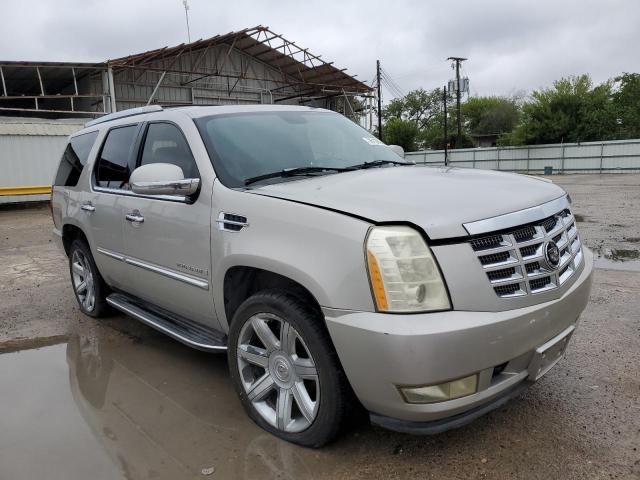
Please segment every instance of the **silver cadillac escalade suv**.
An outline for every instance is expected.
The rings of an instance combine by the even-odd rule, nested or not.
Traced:
[[[589,297],[593,256],[582,244],[566,192],[546,180],[500,172],[413,165],[353,122],[336,113],[320,109],[273,105],[163,108],[156,106],[119,112],[95,120],[70,138],[56,177],[51,200],[54,223],[68,257],[72,285],[81,310],[97,318],[115,308],[198,350],[227,353],[231,379],[249,416],[262,428],[284,439],[304,446],[321,446],[337,435],[353,408],[365,408],[374,424],[402,432],[435,433],[464,424],[500,405],[546,373],[563,355]]]

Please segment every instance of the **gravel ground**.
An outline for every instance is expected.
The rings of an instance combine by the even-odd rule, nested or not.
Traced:
[[[126,317],[118,315],[99,322],[79,314],[69,283],[66,259],[53,239],[47,207],[0,208],[0,408],[6,413],[0,416],[0,479],[141,478],[534,478],[605,478],[640,479],[640,219],[640,175],[553,176],[553,180],[570,191],[583,240],[599,254],[592,297],[565,357],[545,378],[505,406],[463,428],[430,437],[408,436],[357,423],[335,443],[319,451],[297,448],[265,434],[247,419],[226,375],[226,357],[195,352]]]

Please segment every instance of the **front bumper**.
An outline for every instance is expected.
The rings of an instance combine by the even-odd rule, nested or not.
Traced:
[[[561,298],[529,307],[499,312],[480,312],[454,311],[409,315],[325,310],[325,319],[334,344],[351,385],[362,404],[371,412],[373,421],[389,428],[408,431],[407,422],[432,422],[447,419],[466,418],[464,422],[454,422],[448,429],[467,422],[470,415],[472,419],[488,411],[485,407],[501,404],[500,400],[512,395],[523,385],[538,378],[539,361],[536,357],[536,350],[575,325],[588,300],[590,294],[593,254],[584,247],[584,266],[577,279]],[[402,386],[433,385],[474,374],[478,373],[479,385],[477,393],[452,400],[426,404],[407,403],[398,390]]]

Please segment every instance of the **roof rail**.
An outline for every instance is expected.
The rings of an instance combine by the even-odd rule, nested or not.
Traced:
[[[142,107],[128,109],[108,114],[96,119],[90,121],[85,124],[85,127],[89,127],[95,125],[113,120],[152,112],[162,111],[164,109],[158,105],[151,105]]]

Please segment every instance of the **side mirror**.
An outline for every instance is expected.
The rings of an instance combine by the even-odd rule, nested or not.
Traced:
[[[176,165],[165,163],[154,163],[141,166],[135,169],[130,176],[130,183],[132,191],[137,194],[144,195],[169,195],[186,197],[195,193],[199,186],[200,179],[185,179],[182,169]]]
[[[398,145],[389,145],[389,148],[395,152],[399,157],[404,158],[405,158],[405,153],[403,147],[402,147]]]

